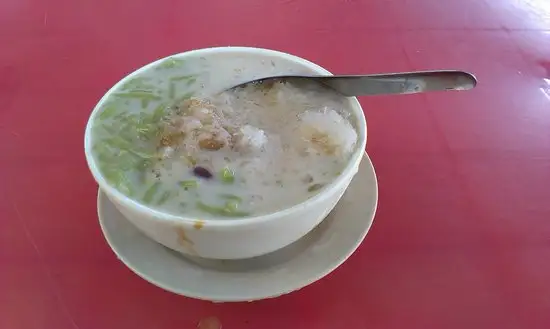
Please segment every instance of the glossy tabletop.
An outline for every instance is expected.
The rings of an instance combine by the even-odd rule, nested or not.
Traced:
[[[57,0],[3,0],[0,7],[0,328],[13,329],[142,329],[195,328],[199,319],[215,315],[225,328],[305,329],[359,328],[533,329],[550,327],[550,31],[550,3],[546,0],[237,0],[167,1]],[[361,98],[368,120],[368,150],[377,171],[380,191],[378,212],[373,227],[358,251],[342,266],[326,278],[295,293],[275,299],[251,303],[213,304],[170,294],[140,279],[116,259],[101,235],[96,214],[97,187],[87,169],[83,152],[83,133],[86,120],[95,103],[110,86],[127,73],[159,57],[195,48],[230,45],[258,46],[290,52],[316,62],[335,73],[369,73],[438,69],[461,69],[475,73],[480,81],[475,91]]]

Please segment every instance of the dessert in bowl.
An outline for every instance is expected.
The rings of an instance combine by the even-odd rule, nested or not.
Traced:
[[[364,114],[356,98],[345,97],[321,86],[309,84],[299,85],[281,81],[228,90],[232,86],[256,78],[288,74],[331,74],[317,65],[295,56],[271,50],[240,47],[223,47],[195,50],[160,59],[133,72],[112,87],[97,104],[90,117],[85,131],[85,153],[90,170],[101,188],[124,216],[146,235],[169,248],[191,256],[218,259],[237,259],[258,256],[277,250],[299,239],[319,224],[334,207],[357,172],[366,145],[366,126]]]

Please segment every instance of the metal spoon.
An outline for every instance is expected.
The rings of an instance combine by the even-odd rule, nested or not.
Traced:
[[[475,76],[466,72],[451,70],[440,70],[436,71],[425,71],[397,73],[366,75],[313,76],[305,76],[291,75],[267,77],[257,79],[240,84],[229,89],[239,88],[251,84],[260,84],[271,83],[277,81],[296,82],[317,82],[342,94],[349,97],[354,96],[389,94],[407,94],[441,90],[445,91],[456,90],[468,90],[474,88],[477,82]]]

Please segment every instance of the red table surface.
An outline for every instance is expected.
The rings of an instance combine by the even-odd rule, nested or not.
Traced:
[[[201,318],[212,315],[220,319],[224,328],[322,328],[458,328],[550,328],[550,33],[550,5],[547,0],[337,0],[127,1],[96,0],[3,0],[0,7],[0,329],[68,328],[81,329],[135,329],[194,328]],[[271,300],[250,303],[214,304],[174,295],[143,281],[118,261],[103,239],[96,217],[97,187],[87,169],[83,153],[83,129],[91,109],[106,90],[127,73],[159,57],[196,48],[230,45],[258,46],[286,51],[310,59],[336,73],[368,73],[450,68],[475,72],[480,82],[474,91],[361,98],[368,120],[368,150],[378,174],[380,192],[377,219],[362,246],[344,265],[322,280],[298,292]]]

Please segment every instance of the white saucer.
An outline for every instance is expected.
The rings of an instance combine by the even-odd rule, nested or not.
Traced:
[[[278,251],[266,255],[244,260],[224,261],[186,258],[146,237],[124,218],[102,192],[98,192],[98,209],[99,221],[107,242],[121,261],[139,276],[157,286],[174,293],[194,298],[219,302],[240,301],[249,301],[275,297],[297,290],[322,278],[338,267],[355,251],[366,235],[372,223],[376,209],[378,193],[375,173],[370,159],[365,155],[358,172],[345,194],[331,213],[317,228],[295,243]]]

